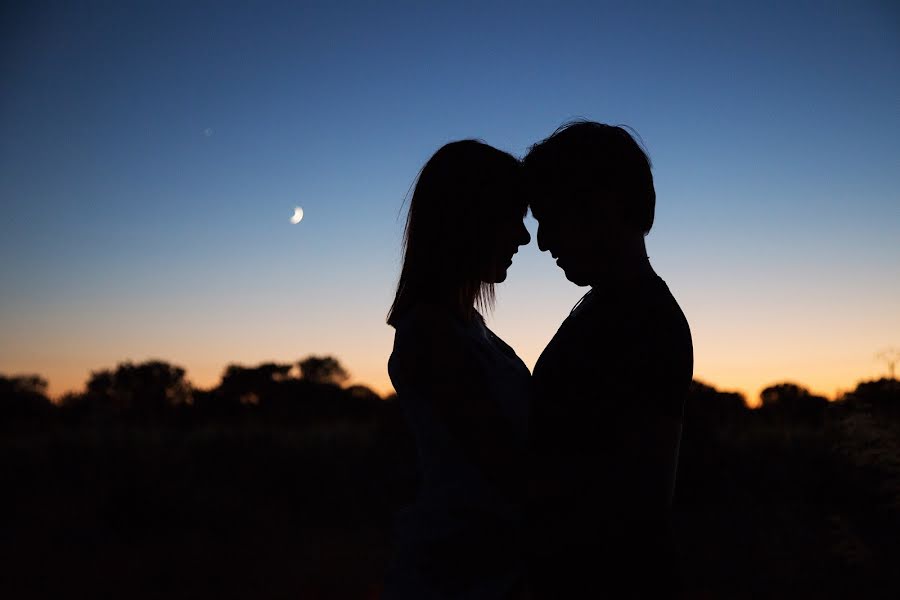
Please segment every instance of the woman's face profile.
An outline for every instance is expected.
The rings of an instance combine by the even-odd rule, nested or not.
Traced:
[[[511,213],[500,220],[497,225],[493,256],[488,266],[488,271],[483,279],[487,283],[502,283],[506,278],[508,269],[512,263],[512,259],[520,246],[527,245],[530,241],[531,237],[524,223],[524,217],[516,213]]]

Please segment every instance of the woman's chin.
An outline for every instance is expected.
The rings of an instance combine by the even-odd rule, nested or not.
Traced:
[[[484,283],[493,284],[502,283],[507,277],[507,269],[503,269],[493,274],[488,276],[484,278]]]

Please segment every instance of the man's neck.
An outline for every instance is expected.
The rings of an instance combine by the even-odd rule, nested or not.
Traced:
[[[601,287],[626,285],[643,280],[656,275],[650,263],[647,255],[643,237],[624,248],[622,253],[612,259],[607,259],[598,270],[596,281],[592,283],[592,287]]]

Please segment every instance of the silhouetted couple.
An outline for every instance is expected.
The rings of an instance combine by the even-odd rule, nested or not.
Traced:
[[[409,208],[403,265],[388,322],[397,330],[388,368],[403,412],[416,438],[422,482],[415,502],[398,514],[395,530],[395,555],[385,581],[384,598],[523,598],[674,597],[681,589],[668,520],[676,472],[684,400],[693,372],[690,328],[674,298],[648,262],[644,240],[654,220],[655,192],[648,157],[625,129],[592,122],[570,123],[531,148],[524,161],[473,139],[450,143],[438,150],[420,172]],[[568,315],[530,373],[514,351],[488,328],[479,311],[493,306],[494,285],[504,281],[516,250],[531,239],[522,221],[529,206],[538,223],[538,248],[551,253],[569,281],[591,289]]]

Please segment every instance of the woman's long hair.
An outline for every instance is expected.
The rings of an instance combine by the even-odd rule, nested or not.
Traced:
[[[418,301],[445,304],[465,318],[474,317],[476,306],[483,310],[493,307],[495,285],[484,280],[496,256],[496,233],[499,220],[514,214],[523,218],[527,209],[525,197],[520,188],[520,162],[511,155],[476,140],[462,140],[446,144],[435,153],[420,171],[409,207],[403,239],[403,263],[394,300],[387,317],[387,323],[395,327],[398,317]]]

